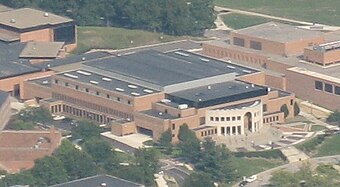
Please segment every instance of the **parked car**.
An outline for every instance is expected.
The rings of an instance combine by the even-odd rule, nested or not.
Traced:
[[[257,180],[257,175],[253,175],[249,177],[245,180],[247,183],[250,183],[256,180]]]

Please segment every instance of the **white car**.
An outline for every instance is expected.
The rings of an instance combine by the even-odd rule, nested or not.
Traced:
[[[253,182],[253,181],[257,180],[257,175],[253,175],[247,178],[246,179],[245,181],[249,183]]]
[[[56,121],[65,119],[65,116],[61,116],[58,115],[52,119]]]

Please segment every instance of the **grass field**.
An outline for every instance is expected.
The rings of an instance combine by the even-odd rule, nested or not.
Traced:
[[[255,174],[284,164],[284,163],[282,160],[278,159],[273,159],[253,158],[241,158],[235,157],[233,161],[235,168],[241,176],[244,176],[248,177]]]
[[[215,4],[220,6],[224,6],[230,8],[246,10],[282,17],[306,21],[340,26],[340,0],[214,0]]]
[[[322,130],[326,129],[326,127],[319,125],[312,125],[311,130],[313,132],[321,131]]]
[[[119,49],[150,44],[165,42],[182,39],[184,38],[165,35],[160,33],[156,33],[138,30],[132,30],[120,28],[108,27],[78,27],[77,33],[78,37],[78,47],[75,53],[81,53],[89,50],[94,48],[109,49]]]
[[[340,135],[334,135],[334,136],[326,138],[326,139],[321,145],[317,147],[317,152],[316,157],[327,156],[336,155],[340,154],[340,148],[339,144],[340,140]]]
[[[222,18],[225,24],[229,27],[237,30],[240,29],[255,25],[263,23],[270,21],[270,19],[268,19],[260,17],[243,15],[242,14],[230,13],[232,14],[223,15]]]

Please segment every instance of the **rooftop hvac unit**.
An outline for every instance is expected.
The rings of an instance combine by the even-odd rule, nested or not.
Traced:
[[[182,109],[181,110],[189,108],[188,107],[188,105],[186,104],[180,104],[179,106],[178,104],[178,109]]]
[[[168,99],[162,99],[161,102],[164,103],[170,103],[172,101]]]

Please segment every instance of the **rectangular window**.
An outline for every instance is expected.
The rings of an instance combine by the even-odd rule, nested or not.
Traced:
[[[241,38],[235,37],[233,39],[233,44],[239,46],[244,47],[245,45],[245,40]]]
[[[70,85],[67,83],[65,83],[65,86],[68,87]]]
[[[262,43],[261,42],[251,41],[250,42],[250,48],[257,50],[262,50]]]
[[[225,121],[225,117],[221,117],[221,121]]]
[[[79,90],[79,86],[77,84],[75,88],[77,89],[75,90]]]
[[[55,83],[56,84],[58,84],[58,80],[56,78]]]
[[[117,99],[117,101],[120,101],[121,100],[118,96]]]
[[[129,106],[131,103],[131,101],[129,99],[128,102]]]
[[[340,87],[336,86],[335,87],[335,93],[336,95],[340,95]]]
[[[214,121],[214,117],[210,117],[210,121]]]
[[[329,93],[333,93],[333,85],[325,83],[325,91]]]
[[[110,97],[110,95],[108,93],[107,96],[108,100]]]
[[[87,87],[85,90],[88,94],[89,90]]]
[[[263,104],[263,112],[267,112],[267,105],[265,104]]]
[[[206,124],[205,123],[205,117],[200,117],[200,125]]]
[[[226,121],[230,121],[230,117],[228,117],[227,116]]]
[[[238,115],[237,120],[241,120],[241,117],[239,116]]]
[[[100,95],[99,90],[98,92],[97,90],[96,95]]]
[[[215,121],[219,121],[219,117],[215,117]]]
[[[232,121],[235,121],[236,119],[236,117],[232,117]]]
[[[290,100],[290,105],[293,105],[293,99]]]
[[[323,83],[320,81],[315,81],[315,89],[319,90],[323,90]]]
[[[172,124],[172,130],[176,129],[175,128],[175,124]]]

